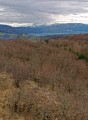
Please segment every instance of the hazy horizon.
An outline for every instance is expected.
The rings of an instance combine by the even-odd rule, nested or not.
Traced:
[[[30,24],[24,23],[26,24],[22,23],[24,24],[15,23],[9,24],[11,23],[0,23],[0,25],[5,25],[13,27],[27,27],[36,26],[40,26],[45,25],[46,26],[53,25],[57,25],[64,24],[62,25],[69,24],[81,24],[88,25],[88,23],[57,23],[45,24],[32,24],[28,23]]]

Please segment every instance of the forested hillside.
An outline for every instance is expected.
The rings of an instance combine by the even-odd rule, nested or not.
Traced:
[[[6,41],[0,40],[0,120],[88,120],[88,35],[70,35],[72,36],[68,36],[61,38],[53,38],[42,40],[38,40],[34,42],[30,40],[10,40]]]

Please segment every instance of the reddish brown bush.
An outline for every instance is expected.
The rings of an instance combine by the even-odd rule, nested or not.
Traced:
[[[73,120],[79,120],[83,117],[78,114],[82,113],[85,117],[88,113],[88,79],[88,59],[87,61],[88,53],[88,35],[75,35],[73,36],[67,36],[63,38],[50,39],[48,41],[43,41],[34,42],[26,40],[11,40],[5,41],[1,40],[0,43],[0,73],[4,72],[12,75],[13,79],[12,78],[13,84],[11,88],[10,87],[10,92],[8,93],[8,87],[2,83],[5,81],[0,78],[0,82],[2,86],[4,86],[3,90],[5,89],[8,94],[7,94],[6,99],[11,100],[8,104],[11,113],[11,110],[14,115],[16,114],[17,116],[21,115],[23,120],[30,120],[28,119],[37,120],[69,120],[70,118]],[[12,99],[16,93],[17,91],[16,100]],[[84,120],[86,120],[86,116]],[[21,119],[15,118],[19,120]],[[12,117],[11,120],[13,120]]]

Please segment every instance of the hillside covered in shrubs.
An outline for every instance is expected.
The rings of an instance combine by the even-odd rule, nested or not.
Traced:
[[[88,120],[88,36],[87,34],[85,35],[74,35],[66,36],[62,38],[53,38],[42,40],[34,41],[34,42],[30,40],[7,40],[9,41],[0,40],[0,120]]]

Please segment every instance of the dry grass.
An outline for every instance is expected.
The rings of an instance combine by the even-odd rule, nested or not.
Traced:
[[[0,119],[3,120],[88,120],[88,58],[87,60],[88,54],[88,35],[75,35],[73,36],[66,36],[68,37],[58,39],[58,38],[54,40],[52,39],[47,42],[43,40],[41,41],[35,42],[24,40],[18,40],[0,41]]]

